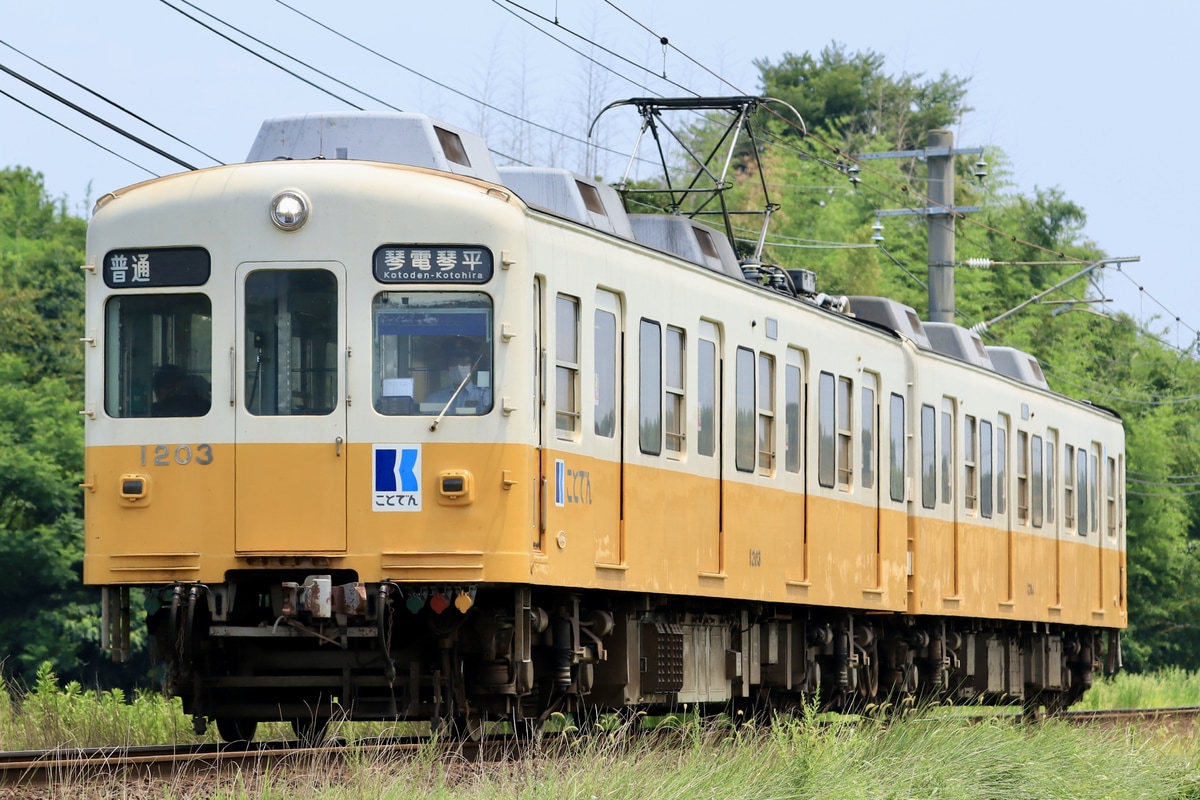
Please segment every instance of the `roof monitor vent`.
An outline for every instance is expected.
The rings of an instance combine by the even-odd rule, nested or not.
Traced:
[[[498,169],[503,185],[512,190],[526,203],[599,230],[609,232],[628,239],[633,239],[633,233],[617,192],[612,187],[560,168],[506,166]]]
[[[416,113],[364,111],[308,114],[277,117],[264,121],[246,160],[250,162],[279,160],[344,159],[409,165],[443,171],[496,183],[501,181],[485,141],[478,135]]]

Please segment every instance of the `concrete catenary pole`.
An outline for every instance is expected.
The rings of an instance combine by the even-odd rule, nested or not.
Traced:
[[[949,210],[954,208],[954,184],[953,133],[945,130],[930,130],[927,135],[927,152],[928,196],[931,201],[928,210],[928,317],[933,322],[955,322],[955,278],[954,271],[955,247],[955,215]]]

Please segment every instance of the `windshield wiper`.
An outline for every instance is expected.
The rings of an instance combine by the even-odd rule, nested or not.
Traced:
[[[430,426],[431,431],[436,431],[442,419],[450,408],[459,394],[469,381],[482,357],[482,353],[472,365],[470,369],[450,397],[446,404]]]

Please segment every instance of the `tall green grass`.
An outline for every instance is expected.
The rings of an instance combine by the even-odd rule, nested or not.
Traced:
[[[1136,674],[1121,672],[1112,677],[1098,679],[1075,707],[1089,709],[1148,708],[1200,706],[1200,673],[1176,668],[1169,668],[1154,673]]]

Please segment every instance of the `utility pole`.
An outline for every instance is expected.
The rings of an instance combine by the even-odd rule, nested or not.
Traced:
[[[927,165],[927,195],[930,202],[924,209],[882,210],[876,212],[878,216],[926,215],[928,222],[928,319],[935,322],[955,322],[955,218],[957,214],[982,210],[979,206],[954,208],[954,155],[983,154],[983,147],[954,149],[952,132],[944,130],[930,130],[927,135],[927,147],[923,150],[916,150],[861,154],[859,160],[890,158],[924,158]],[[974,173],[978,178],[986,177],[986,165],[981,158],[975,165]]]

